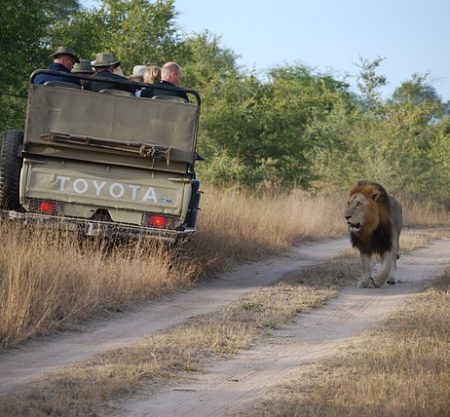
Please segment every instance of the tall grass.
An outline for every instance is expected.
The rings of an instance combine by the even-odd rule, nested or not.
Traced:
[[[344,202],[343,198],[330,197],[324,194],[315,196],[306,193],[300,190],[296,190],[288,194],[258,196],[254,194],[237,191],[210,190],[205,196],[202,206],[199,228],[195,243],[195,247],[200,255],[221,259],[219,261],[230,260],[234,262],[281,252],[305,239],[315,239],[335,236],[344,233],[345,227],[341,213]],[[336,205],[341,209],[336,214]]]
[[[345,203],[345,196],[325,195],[310,195],[298,190],[288,194],[259,196],[245,192],[209,190],[203,198],[197,234],[193,241],[183,247],[173,249],[147,242],[140,242],[122,247],[109,252],[93,245],[82,245],[70,235],[60,235],[43,230],[28,230],[5,223],[0,223],[0,347],[10,346],[35,336],[47,334],[56,329],[64,329],[101,311],[123,309],[130,304],[156,298],[163,293],[191,285],[206,272],[221,269],[236,262],[258,258],[267,255],[280,253],[305,239],[323,238],[343,234],[345,229],[342,213]],[[413,205],[411,211],[407,205],[405,212],[421,213],[422,219],[433,218],[436,223],[441,223],[445,216],[435,216],[428,206],[420,210]],[[418,218],[415,213],[410,219]]]
[[[423,201],[411,198],[407,196],[400,196],[399,200],[402,204],[404,208],[404,225],[424,225],[429,226],[446,225],[450,225],[450,212],[441,206],[438,206],[429,201]]]
[[[45,230],[25,230],[13,225],[2,224],[0,228],[0,244],[2,248],[0,255],[0,339],[1,345],[11,345],[33,336],[47,333],[56,328],[63,328],[88,317],[99,310],[118,310],[127,304],[153,298],[162,293],[188,283],[198,275],[198,265],[194,262],[182,262],[178,265],[174,265],[169,254],[161,252],[161,246],[128,248],[109,254],[99,248],[81,247],[73,236],[68,235],[60,236]]]

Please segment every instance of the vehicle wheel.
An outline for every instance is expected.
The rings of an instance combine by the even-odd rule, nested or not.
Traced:
[[[20,171],[22,167],[23,159],[19,154],[19,152],[23,144],[24,133],[20,131],[6,131],[3,135],[3,141],[1,146],[0,159],[0,209],[16,210],[20,208],[19,197],[19,189]]]

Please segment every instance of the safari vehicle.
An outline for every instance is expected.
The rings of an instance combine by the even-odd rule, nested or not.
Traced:
[[[126,80],[117,82],[117,88],[111,88],[112,80],[107,80],[107,88],[92,92],[69,82],[49,81],[43,85],[32,84],[36,75],[43,73],[57,75],[62,73],[40,69],[31,75],[28,96],[25,131],[8,131],[4,133],[0,159],[0,208],[4,218],[76,231],[88,236],[113,236],[157,238],[174,242],[194,234],[200,198],[199,183],[194,168],[197,157],[196,145],[201,99],[195,90],[183,89],[189,96],[189,102],[178,97],[161,95],[150,98],[140,98],[122,89],[149,86]],[[74,77],[89,82],[89,76],[64,74],[65,77]]]

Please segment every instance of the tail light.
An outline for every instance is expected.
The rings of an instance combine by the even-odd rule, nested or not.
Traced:
[[[150,213],[143,213],[142,224],[144,226],[162,229],[176,229],[180,224],[179,218],[177,216],[160,214]]]
[[[40,203],[39,201],[39,206],[38,210],[40,213],[52,215],[57,213],[57,207],[55,203],[48,201],[41,201]]]
[[[48,215],[63,215],[62,203],[51,200],[31,199],[27,199],[25,206],[26,209],[31,212],[35,212]]]
[[[153,227],[160,228],[165,228],[167,222],[165,217],[161,215],[150,215],[148,220],[148,224]]]

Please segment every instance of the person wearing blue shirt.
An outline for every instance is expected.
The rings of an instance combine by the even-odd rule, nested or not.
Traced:
[[[79,63],[80,62],[74,51],[70,48],[63,46],[61,46],[56,49],[56,51],[50,55],[50,58],[53,58],[53,62],[48,69],[54,71],[58,71],[64,73],[70,73],[75,63]],[[79,80],[74,78],[66,77],[64,75],[38,74],[34,79],[33,84],[43,84],[49,81],[67,82],[75,84],[80,85]]]

